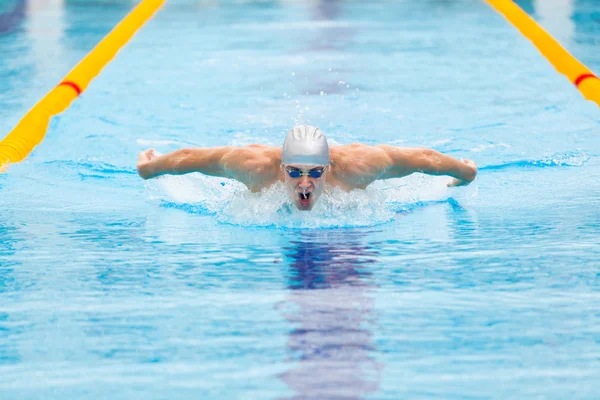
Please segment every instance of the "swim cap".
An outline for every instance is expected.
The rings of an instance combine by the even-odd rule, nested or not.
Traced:
[[[288,132],[283,145],[282,152],[282,164],[286,165],[290,164],[303,165],[328,165],[330,156],[327,140],[319,128],[306,125],[302,125],[293,128]]]

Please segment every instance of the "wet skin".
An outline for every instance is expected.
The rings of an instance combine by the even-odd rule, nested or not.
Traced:
[[[229,178],[242,182],[252,191],[258,192],[278,182],[284,183],[287,192],[294,205],[301,210],[311,210],[326,186],[337,187],[345,191],[356,189],[364,189],[376,180],[404,177],[416,172],[432,175],[447,175],[455,178],[447,186],[457,186],[468,185],[476,177],[477,167],[472,160],[459,160],[431,149],[419,148],[403,148],[387,145],[372,145],[356,144],[330,147],[330,162],[320,179],[306,175],[310,170],[320,166],[308,165],[290,165],[286,167],[295,167],[305,174],[297,178],[291,178],[281,162],[281,147],[256,144],[242,147],[227,146],[223,147],[182,149],[160,156],[152,149],[139,153],[137,168],[139,174],[144,180],[165,174],[178,175],[195,172],[199,172],[206,175]]]

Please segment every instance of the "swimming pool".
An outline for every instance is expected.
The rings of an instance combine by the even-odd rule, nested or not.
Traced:
[[[584,99],[518,32],[485,4],[469,0],[262,2],[169,1],[65,113],[52,120],[46,138],[30,157],[0,176],[0,396],[4,399],[67,398],[380,399],[417,398],[596,398],[600,368],[599,254],[600,110]],[[417,177],[384,183],[354,196],[330,195],[311,215],[279,213],[278,192],[252,196],[229,182],[198,176],[174,177],[146,182],[137,177],[134,166],[137,152],[150,146],[164,152],[185,146],[262,143],[279,144],[289,126],[302,122],[320,126],[334,143],[363,142],[432,147],[457,157],[473,158],[481,168],[477,180],[470,187],[445,189],[443,178]],[[0,12],[25,4],[0,33],[0,130],[8,133],[31,106],[52,87],[131,9],[135,1],[10,1]],[[576,0],[549,11],[544,1],[518,1],[589,67],[599,72],[600,6],[590,0]]]

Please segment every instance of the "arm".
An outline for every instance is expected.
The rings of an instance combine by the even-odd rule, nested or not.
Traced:
[[[466,185],[473,181],[477,172],[477,168],[475,164],[472,160],[465,160],[461,161],[452,157],[431,149],[415,148],[400,148],[392,146],[385,145],[379,146],[385,153],[385,158],[383,172],[379,178],[380,179],[396,178],[409,175],[415,172],[420,172],[431,175],[447,175],[456,178],[447,186],[457,186]]]
[[[203,148],[183,149],[172,152],[161,156],[157,156],[154,150],[150,149],[140,153],[138,157],[137,169],[140,176],[144,179],[150,179],[164,174],[179,175],[194,172],[200,172],[207,175],[225,177],[229,177],[225,168],[225,164],[223,161],[226,155],[235,148],[227,146],[208,149]]]

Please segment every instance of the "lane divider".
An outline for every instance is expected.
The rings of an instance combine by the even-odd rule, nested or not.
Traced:
[[[582,81],[583,81],[586,79],[592,78],[595,79],[599,79],[594,74],[586,73],[584,74],[583,74],[578,77],[577,78],[574,83],[576,87],[579,87]]]
[[[75,83],[70,81],[64,81],[59,84],[60,85],[58,86],[63,85],[72,87],[77,93],[78,97],[82,92],[82,91],[80,87]]]
[[[542,54],[556,69],[560,73],[566,76],[580,91],[586,99],[594,102],[600,107],[600,79],[587,67],[573,56],[566,50],[530,16],[511,0],[484,0],[494,9],[501,14],[519,30],[525,37],[529,39]]]
[[[52,91],[51,91],[38,102],[23,118],[17,125],[0,143],[0,172],[5,171],[10,163],[20,162],[42,141],[46,133],[51,117],[65,111],[78,96],[85,91],[89,84],[114,57],[117,53],[131,38],[158,10],[167,0],[143,0],[71,71]]]

